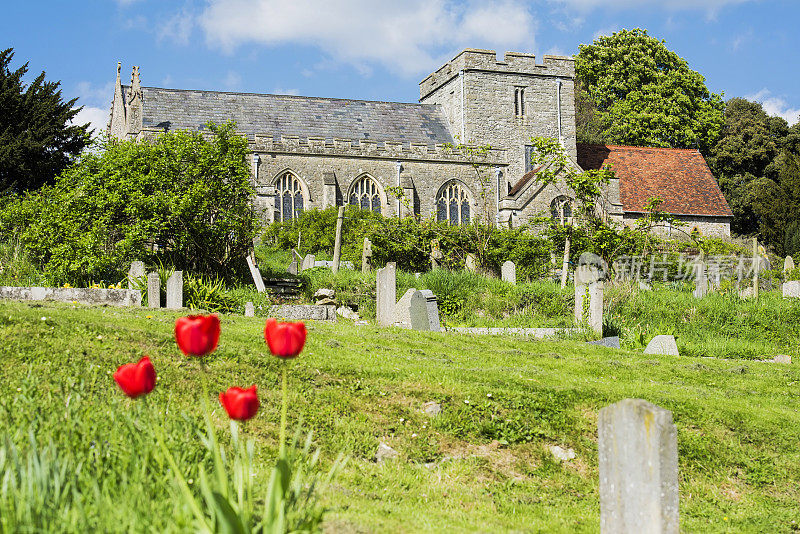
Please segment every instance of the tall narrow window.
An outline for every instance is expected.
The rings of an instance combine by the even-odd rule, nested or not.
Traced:
[[[355,181],[351,188],[348,196],[350,205],[358,207],[363,210],[372,211],[376,213],[381,213],[382,205],[381,193],[375,181],[369,175],[365,175]]]
[[[290,221],[299,218],[303,211],[303,196],[302,185],[299,179],[291,172],[286,172],[279,177],[275,184],[275,206],[274,221]]]
[[[520,87],[515,87],[515,103],[514,107],[515,111],[515,116],[520,117],[524,116],[525,114],[524,92],[524,88]]]
[[[530,172],[533,168],[532,160],[533,150],[533,145],[525,145],[525,173]]]
[[[470,223],[470,209],[471,199],[469,194],[465,187],[458,181],[452,180],[444,185],[441,189],[437,198],[437,221],[447,221],[452,225],[464,225]]]

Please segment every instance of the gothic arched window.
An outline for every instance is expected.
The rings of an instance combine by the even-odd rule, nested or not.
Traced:
[[[275,221],[291,221],[297,219],[302,215],[304,207],[303,187],[298,177],[291,172],[287,171],[278,178],[275,184]]]
[[[464,225],[470,223],[470,210],[471,198],[465,186],[456,180],[452,180],[444,185],[440,190],[437,200],[437,221],[447,221],[452,225]]]
[[[380,214],[382,210],[382,203],[381,192],[376,182],[369,175],[364,175],[352,184],[348,198],[349,204],[364,210],[368,210]]]
[[[572,200],[566,196],[562,195],[555,198],[550,204],[551,216],[554,222],[563,225],[572,223],[573,215]]]

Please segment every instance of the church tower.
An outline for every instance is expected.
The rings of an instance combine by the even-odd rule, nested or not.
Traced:
[[[559,139],[573,160],[577,159],[574,92],[574,62],[573,58],[545,55],[542,64],[536,64],[534,55],[507,52],[501,62],[493,50],[465,49],[452,60],[420,82],[420,103],[441,105],[449,121],[453,136],[466,144],[489,145],[507,150],[508,166],[503,182],[513,186],[530,168],[530,137],[549,137]],[[508,192],[500,190],[501,196]]]

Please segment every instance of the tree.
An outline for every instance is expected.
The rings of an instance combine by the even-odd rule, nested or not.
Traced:
[[[235,134],[233,123],[221,126],[208,125],[213,137],[207,139],[202,134],[180,131],[161,134],[151,142],[106,142],[101,153],[85,153],[56,179],[56,183],[7,202],[0,212],[0,238],[17,239],[54,284],[66,282],[84,284],[95,281],[117,281],[125,276],[132,260],[142,260],[151,265],[161,263],[196,274],[229,280],[246,271],[244,260],[260,227],[259,218],[252,204],[253,190],[246,158],[248,153],[247,140]]]
[[[52,183],[55,177],[80,153],[90,140],[89,124],[73,126],[70,122],[82,108],[74,108],[77,98],[64,102],[59,88],[60,82],[45,81],[45,71],[26,87],[22,80],[28,69],[28,62],[13,72],[8,68],[14,55],[13,48],[0,51],[0,192],[20,192],[38,188],[47,183]]]
[[[610,142],[627,145],[684,148],[698,148],[705,154],[719,137],[723,122],[723,103],[721,96],[708,92],[703,76],[689,68],[687,62],[666,47],[665,42],[649,36],[646,30],[638,29],[622,30],[610,36],[599,37],[590,45],[581,45],[575,64],[577,81],[594,103],[602,129],[601,137]]]

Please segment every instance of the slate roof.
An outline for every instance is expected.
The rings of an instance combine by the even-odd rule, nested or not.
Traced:
[[[715,179],[699,151],[695,149],[680,149],[603,145],[593,145],[577,144],[578,163],[584,170],[601,168],[609,164],[620,181],[620,195],[624,212],[642,213],[650,197],[659,197],[664,201],[658,209],[676,215],[689,215],[733,217],[732,213]]]
[[[143,87],[143,126],[187,130],[201,130],[207,121],[222,122],[235,119],[238,130],[252,139],[254,134],[266,134],[296,136],[302,138],[315,137],[353,139],[367,139],[381,143],[385,141],[399,141],[404,143],[424,143],[428,145],[439,143],[453,143],[448,121],[439,105],[389,102],[263,94],[171,89]]]

